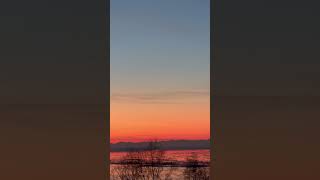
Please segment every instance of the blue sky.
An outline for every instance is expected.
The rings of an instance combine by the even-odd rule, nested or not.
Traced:
[[[209,38],[210,31],[209,16],[209,0],[111,0],[111,39],[110,43],[111,49],[111,94],[124,93],[164,93],[182,91],[209,91],[209,65],[210,61],[209,57],[210,53]]]

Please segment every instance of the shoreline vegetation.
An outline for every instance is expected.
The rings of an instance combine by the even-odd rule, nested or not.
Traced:
[[[113,161],[110,163],[114,166],[110,170],[111,180],[173,180],[177,179],[194,180],[209,180],[209,175],[210,171],[209,164],[211,162],[206,162],[198,160],[197,154],[193,153],[189,156],[185,158],[185,161],[177,161],[171,160],[167,157],[166,152],[161,146],[161,143],[157,141],[149,141],[147,149],[139,150],[133,150],[126,152],[126,154],[117,161]]]

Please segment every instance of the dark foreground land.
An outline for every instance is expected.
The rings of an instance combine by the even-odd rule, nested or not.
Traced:
[[[111,161],[111,169],[110,167],[111,180],[174,180],[178,179],[183,180],[209,180],[209,172],[210,174],[209,162],[205,161],[199,160],[198,155],[195,153],[190,154],[183,160],[177,160],[171,159],[168,155],[166,151],[161,149],[158,143],[153,143],[152,141],[149,145],[147,150],[133,151],[127,152],[124,156],[119,159]]]

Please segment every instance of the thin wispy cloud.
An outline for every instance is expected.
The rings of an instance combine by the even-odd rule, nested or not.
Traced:
[[[207,91],[166,91],[168,92],[147,93],[113,93],[111,96],[111,100],[114,101],[124,101],[128,102],[128,101],[132,102],[141,103],[183,103],[185,99],[186,100],[197,100],[203,98],[209,98],[211,92]]]

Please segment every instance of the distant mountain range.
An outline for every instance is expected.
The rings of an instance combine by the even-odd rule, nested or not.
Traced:
[[[210,140],[170,140],[168,141],[159,141],[160,147],[160,149],[165,150],[185,150],[204,149],[210,149]],[[128,151],[135,150],[144,150],[148,149],[149,145],[150,142],[135,142],[137,143],[131,142],[121,142],[117,143],[111,144],[111,148],[110,146],[112,152]]]

